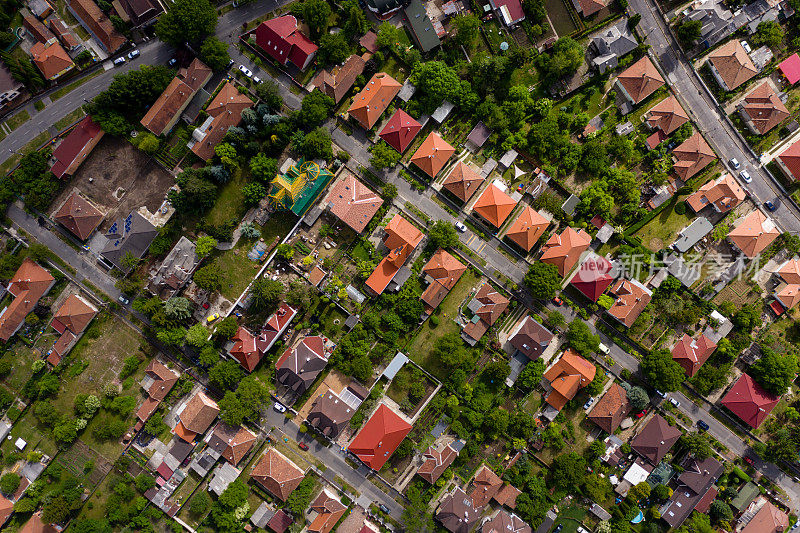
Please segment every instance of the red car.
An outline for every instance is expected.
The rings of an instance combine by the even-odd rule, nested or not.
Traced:
[[[752,458],[748,456],[744,456],[743,458],[746,463],[750,465],[753,465],[753,461],[754,462]]]
[[[640,418],[641,418],[646,415],[649,411],[648,409],[645,409],[639,413],[635,415],[637,419]]]
[[[205,309],[209,309],[210,306],[208,302],[206,302],[202,304],[202,308]]]
[[[306,443],[303,442],[299,442],[301,443],[298,443],[298,447],[303,450],[306,451],[310,448],[309,447]]]
[[[554,297],[552,300],[552,301],[556,306],[560,307],[564,304],[563,300],[558,297]]]

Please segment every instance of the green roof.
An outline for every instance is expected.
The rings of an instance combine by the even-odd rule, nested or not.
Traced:
[[[405,13],[411,27],[412,33],[423,54],[440,45],[440,40],[427,13],[421,0],[412,0],[409,5],[405,8]]]
[[[740,512],[742,511],[753,502],[760,492],[758,486],[751,482],[747,482],[740,490],[736,497],[732,499],[731,506],[736,510]]]
[[[333,178],[333,174],[325,168],[321,168],[315,163],[311,161],[305,161],[301,159],[284,174],[276,177],[272,182],[272,186],[269,195],[275,207],[289,210],[299,216],[303,215],[318,196],[327,186]]]

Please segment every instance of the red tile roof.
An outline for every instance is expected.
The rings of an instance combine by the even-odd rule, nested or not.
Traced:
[[[52,157],[55,162],[50,170],[57,178],[63,178],[65,174],[70,174],[76,170],[78,165],[86,158],[94,147],[104,135],[104,130],[87,115],[82,121],[77,124],[67,136],[56,148],[53,152]]]
[[[403,86],[387,74],[382,72],[374,75],[362,90],[355,96],[352,104],[348,110],[348,114],[353,117],[366,129],[371,129]]]
[[[0,316],[0,340],[7,341],[19,329],[26,317],[35,307],[39,299],[47,293],[54,282],[54,279],[49,272],[27,257],[12,278],[7,289],[10,294],[14,296],[14,300],[10,303]]]
[[[554,234],[548,239],[543,248],[543,253],[540,259],[543,262],[555,265],[558,269],[560,275],[564,277],[567,273],[571,271],[579,259],[582,253],[588,249],[591,243],[591,236],[583,229],[576,230],[569,226],[564,229],[560,235]]]
[[[389,253],[384,257],[366,281],[366,285],[377,294],[382,293],[425,235],[397,213],[385,228],[386,235],[384,239],[385,246],[389,249]]]
[[[67,199],[53,216],[54,220],[62,225],[82,241],[86,240],[103,220],[104,216],[94,205],[82,196],[75,190]]]
[[[435,177],[455,152],[454,148],[440,137],[437,133],[431,132],[412,156],[410,162],[415,164],[420,169],[431,177]]]
[[[631,327],[637,318],[650,302],[652,298],[652,292],[636,280],[619,279],[610,289],[611,294],[615,297],[614,303],[608,311],[609,314],[627,327]]]
[[[472,502],[473,506],[478,509],[485,507],[489,502],[499,491],[503,485],[503,482],[498,475],[483,464],[473,479],[473,489],[468,496]]]
[[[257,336],[253,334],[241,325],[233,338],[234,344],[228,353],[248,372],[252,372],[258,364],[264,354],[271,348],[275,341],[283,332],[296,314],[296,310],[284,302],[279,307],[268,319]]]
[[[80,20],[99,40],[108,53],[113,54],[128,40],[125,37],[115,30],[111,21],[101,10],[93,0],[67,0],[67,3],[78,16]]]
[[[421,296],[421,300],[425,303],[426,311],[430,313],[435,308],[439,305],[449,291],[453,288],[460,277],[466,270],[466,266],[453,256],[442,249],[438,249],[423,268],[423,274],[431,277],[432,280]]]
[[[504,191],[499,188],[495,183],[491,183],[484,191],[480,198],[476,201],[473,207],[473,211],[495,227],[499,228],[511,213],[516,205],[517,202]]]
[[[256,43],[271,57],[283,65],[290,61],[297,67],[303,71],[316,53],[318,47],[298,29],[298,20],[293,16],[288,14],[262,22],[255,31]]]
[[[771,502],[767,501],[744,528],[740,533],[783,533],[789,526],[789,517],[782,511],[777,508]]]
[[[749,118],[757,132],[763,135],[771,130],[790,116],[790,114],[788,110],[768,81],[764,82],[745,96],[743,103],[742,110]]]
[[[74,63],[62,46],[56,42],[49,45],[37,42],[30,49],[31,58],[46,80],[53,80],[74,67]]]
[[[733,244],[748,257],[754,257],[769,246],[780,233],[773,220],[767,217],[759,208],[739,219],[734,229],[729,232],[728,237],[729,241]]]
[[[467,202],[471,197],[480,187],[484,180],[479,174],[468,165],[462,161],[458,161],[454,166],[452,170],[443,183],[443,188],[449,191],[459,198],[463,202]]]
[[[732,91],[756,75],[758,71],[741,43],[739,39],[732,39],[709,54],[707,61],[714,68],[725,83],[725,90]]]
[[[97,309],[92,306],[77,294],[71,294],[63,303],[53,316],[53,324],[55,328],[57,323],[61,331],[66,329],[76,334],[81,333],[88,325],[97,313]]]
[[[145,115],[140,122],[146,129],[157,135],[161,135],[168,130],[168,126],[178,113],[187,106],[193,96],[194,92],[181,78],[175,77],[154,103],[150,107]]]
[[[214,148],[222,139],[230,127],[238,125],[241,121],[241,114],[243,110],[252,107],[253,103],[248,96],[240,93],[233,84],[226,82],[222,89],[207,107],[206,111],[213,119],[201,140],[195,143],[191,149],[197,156],[204,160],[210,159],[214,154]]]
[[[430,484],[434,484],[441,475],[453,462],[458,455],[458,452],[449,444],[440,448],[431,445],[422,456],[422,463],[416,473]]]
[[[681,126],[688,121],[688,115],[677,100],[676,96],[670,96],[655,105],[646,113],[646,120],[649,126],[654,129],[658,129],[666,135],[669,135]]]
[[[647,55],[646,55],[629,67],[619,75],[617,80],[631,98],[635,104],[638,104],[654,92],[659,88],[664,85],[664,81],[660,74]]]
[[[673,150],[672,154],[675,160],[673,168],[676,174],[684,181],[686,181],[704,168],[709,164],[716,159],[716,155],[700,133],[701,132],[697,132]]]
[[[345,171],[344,177],[338,180],[329,194],[327,200],[327,207],[332,213],[358,233],[362,232],[373,217],[383,204],[383,199],[349,172]]]
[[[364,464],[377,471],[383,466],[412,428],[410,424],[381,402],[379,407],[362,428],[350,444],[348,450],[359,458]]]
[[[745,372],[737,381],[720,402],[742,420],[753,428],[758,428],[769,415],[772,409],[778,404],[780,397],[766,391]]]
[[[684,334],[680,341],[674,346],[671,353],[674,360],[679,363],[689,377],[693,377],[704,363],[705,363],[716,348],[716,344],[703,334],[697,339],[692,339],[688,334]]]
[[[379,134],[384,141],[400,153],[404,152],[422,128],[422,125],[401,109],[397,109],[390,119],[386,123]]]
[[[324,69],[319,72],[312,82],[314,86],[338,103],[354,84],[358,76],[362,74],[365,64],[364,59],[358,55],[351,55],[343,65],[335,67],[329,71]]]
[[[550,222],[537,211],[526,205],[517,218],[508,229],[505,236],[526,251],[529,252],[538,241],[548,227]]]
[[[583,18],[584,17],[588,17],[598,12],[607,6],[610,0],[578,0],[578,4],[580,5]]]
[[[274,448],[270,447],[253,468],[251,475],[258,483],[274,496],[283,501],[299,486],[305,476],[304,471],[288,458]]]
[[[800,140],[793,143],[778,156],[778,160],[783,164],[791,177],[795,179],[800,179]]]
[[[325,487],[315,500],[310,504],[310,511],[318,513],[313,521],[308,527],[308,531],[315,533],[329,533],[346,512],[347,508],[333,495]]]
[[[146,369],[146,375],[150,377],[153,381],[147,390],[147,393],[149,397],[159,401],[165,398],[179,378],[179,374],[156,360],[152,360]]]
[[[13,503],[2,495],[0,495],[0,527],[2,527],[11,515],[13,511]]]
[[[570,284],[576,289],[593,302],[597,302],[599,298],[613,281],[613,277],[611,276],[612,264],[607,258],[592,254],[587,257],[571,280]]]
[[[179,437],[188,442],[193,442],[196,436],[205,432],[217,416],[220,410],[217,404],[203,392],[197,392],[185,405],[178,417],[178,422],[174,428],[175,432]]]
[[[570,347],[556,363],[547,370],[542,377],[550,383],[552,389],[544,401],[559,411],[570,400],[574,398],[578,390],[587,386],[594,379],[596,372],[596,367],[590,362],[582,357]]]
[[[700,211],[707,206],[712,205],[719,212],[724,213],[732,209],[745,200],[746,194],[737,181],[730,174],[726,173],[721,176],[704,184],[699,190],[688,197],[686,201],[695,213]]]

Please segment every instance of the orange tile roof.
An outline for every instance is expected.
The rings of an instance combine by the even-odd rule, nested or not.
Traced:
[[[346,512],[347,507],[341,503],[326,487],[310,505],[310,510],[318,514],[313,521],[308,527],[308,531],[315,533],[329,533]]]
[[[516,205],[517,202],[513,199],[505,192],[498,187],[495,183],[491,183],[484,191],[480,198],[476,201],[473,207],[473,211],[482,217],[486,221],[499,228],[511,213]]]
[[[371,129],[399,91],[402,85],[386,73],[381,72],[375,74],[361,91],[355,96],[352,104],[348,110],[348,114],[353,117],[366,129]]]
[[[464,202],[467,202],[470,198],[478,189],[485,179],[468,165],[462,161],[458,161],[454,166],[452,170],[443,183],[443,188],[452,193]]]
[[[175,77],[154,103],[150,107],[145,115],[140,122],[146,129],[157,135],[162,135],[171,121],[189,102],[194,92],[182,79]]]
[[[491,326],[502,314],[506,309],[509,303],[509,299],[504,296],[496,290],[492,284],[487,281],[480,288],[475,295],[475,299],[479,301],[482,305],[476,312],[483,322]]]
[[[431,177],[435,177],[455,152],[454,148],[440,137],[437,133],[431,132],[412,156],[410,162],[415,164],[419,168]]]
[[[674,156],[675,162],[673,167],[675,172],[682,180],[686,181],[716,159],[716,155],[700,133],[697,132],[673,150],[672,155]]]
[[[748,257],[754,257],[769,246],[780,233],[774,222],[769,218],[760,210],[758,208],[746,216],[739,219],[734,229],[729,232],[727,239]]]
[[[179,70],[178,75],[190,88],[191,90],[196,91],[203,87],[209,80],[213,73],[212,69],[203,63],[199,58],[195,58],[187,68],[183,68]]]
[[[336,182],[327,199],[327,207],[333,214],[357,232],[361,233],[384,202],[382,198],[359,180],[349,171],[345,171],[345,176]]]
[[[788,310],[794,308],[800,301],[800,285],[796,284],[787,284],[776,292],[775,296],[783,305]]]
[[[622,421],[631,410],[631,406],[625,390],[615,382],[611,386],[588,414],[587,418],[592,421],[609,434],[613,434],[619,426]]]
[[[385,404],[382,402],[366,423],[359,431],[348,447],[349,452],[354,454],[366,465],[378,472],[411,430],[412,426]]]
[[[787,261],[778,269],[777,273],[786,283],[795,284],[800,284],[800,260],[796,257]]]
[[[708,205],[713,205],[718,212],[724,213],[729,211],[745,200],[746,194],[737,181],[730,174],[726,173],[716,179],[707,182],[696,192],[688,197],[686,201],[695,213],[699,212]]]
[[[671,352],[673,360],[679,363],[689,377],[694,376],[700,368],[707,360],[716,348],[716,344],[703,334],[698,339],[694,339],[685,333],[679,342],[674,346]]]
[[[61,224],[81,240],[86,240],[103,220],[103,215],[95,206],[76,191],[72,193],[53,216],[54,220]]]
[[[608,313],[626,326],[631,327],[639,315],[649,303],[652,298],[652,292],[636,280],[619,279],[610,287],[609,292],[616,298]]]
[[[503,482],[498,475],[483,464],[473,479],[473,489],[469,495],[470,500],[475,508],[481,508],[486,506],[489,502],[497,493],[503,485]]]
[[[768,81],[764,82],[745,96],[742,107],[742,111],[747,115],[758,133],[765,134],[789,117],[790,113]]]
[[[13,511],[13,503],[2,495],[0,495],[0,527],[2,527],[11,515]]]
[[[68,0],[68,4],[78,16],[82,24],[90,29],[91,33],[97,38],[108,53],[112,54],[118,50],[127,40],[125,37],[115,30],[111,21],[93,0]]]
[[[191,443],[197,435],[205,432],[217,416],[220,410],[217,404],[203,392],[197,392],[186,404],[184,408],[178,416],[179,420],[174,429],[175,433],[184,440]]]
[[[222,454],[228,462],[235,466],[239,463],[250,450],[257,440],[257,436],[251,431],[244,427],[240,427],[233,439],[229,441],[227,447]]]
[[[677,100],[676,96],[670,96],[655,105],[646,113],[646,120],[649,126],[654,129],[660,129],[664,134],[669,135],[682,125],[688,121],[688,115]]]
[[[551,383],[552,389],[546,398],[546,403],[559,410],[570,400],[574,397],[578,390],[587,386],[594,379],[596,372],[596,367],[590,362],[582,357],[570,347],[556,363],[545,372],[543,378]]]
[[[222,89],[205,110],[213,120],[201,140],[195,143],[191,150],[199,157],[204,160],[210,159],[214,154],[214,148],[222,139],[230,127],[238,125],[241,121],[241,114],[243,110],[253,106],[252,100],[244,94],[239,93],[235,86],[227,81]]]
[[[27,257],[11,279],[7,289],[15,298],[8,306],[0,317],[0,340],[7,341],[19,328],[28,314],[33,310],[39,299],[47,293],[54,282],[54,279],[49,272]]]
[[[385,256],[367,280],[366,284],[377,294],[381,294],[423,238],[422,232],[398,214],[386,225],[385,232],[384,245],[389,249],[389,253]]]
[[[783,533],[790,526],[789,518],[785,513],[776,507],[771,502],[767,501],[765,505],[755,514],[740,533]]]
[[[720,47],[709,54],[707,60],[714,68],[727,86],[726,90],[732,91],[756,75],[758,71],[741,43],[739,39],[732,39]]]
[[[648,56],[646,55],[618,75],[617,81],[624,89],[636,105],[641,102],[659,88],[664,85],[664,81],[660,74]]]
[[[581,254],[589,248],[591,241],[591,236],[583,229],[576,230],[568,226],[563,230],[561,234],[553,234],[544,245],[543,249],[544,251],[540,259],[543,262],[555,265],[558,269],[560,275],[563,277],[570,272],[580,258]]]
[[[153,359],[146,369],[146,374],[154,381],[147,390],[148,396],[159,401],[165,398],[181,375]]]
[[[88,325],[97,313],[97,309],[92,306],[77,294],[71,294],[63,303],[53,316],[53,321],[58,322],[66,328],[76,334],[81,333]]]
[[[532,249],[549,225],[549,221],[546,219],[537,211],[526,205],[520,214],[510,227],[506,233],[506,237],[528,252]]]
[[[33,61],[46,79],[51,80],[56,78],[74,66],[73,62],[61,45],[55,42],[49,45],[38,42],[31,47],[30,52]]]
[[[304,471],[288,458],[274,448],[270,447],[253,468],[251,475],[258,483],[274,496],[283,501],[299,486],[305,476]]]
[[[426,310],[430,311],[438,306],[449,291],[453,288],[460,277],[466,270],[466,266],[453,256],[447,252],[440,248],[434,254],[429,261],[423,268],[423,274],[430,276],[432,280],[421,296],[421,300],[426,304]]]

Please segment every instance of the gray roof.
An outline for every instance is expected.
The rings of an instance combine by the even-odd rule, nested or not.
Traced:
[[[566,214],[571,215],[573,214],[577,206],[580,201],[579,197],[573,194],[562,204],[562,209]]]
[[[479,148],[483,146],[490,136],[492,132],[482,121],[479,121],[471,131],[466,140]]]
[[[241,471],[226,461],[220,464],[214,471],[208,486],[208,490],[212,491],[219,497],[231,483],[236,480],[241,473]]]
[[[623,56],[637,48],[638,44],[634,36],[628,27],[628,23],[626,18],[622,18],[617,23],[606,28],[594,35],[591,40],[591,44],[598,55],[593,59],[593,63],[602,73],[608,68],[612,68],[616,67],[618,58]]]
[[[769,47],[765,46],[762,46],[752,51],[749,55],[755,66],[758,71],[761,71],[770,61],[773,57],[773,54]]]
[[[386,378],[392,381],[399,371],[409,360],[407,356],[401,352],[398,352],[383,372],[382,376],[388,377]]]
[[[121,264],[123,258],[128,251],[136,258],[140,258],[145,254],[151,243],[159,232],[150,222],[137,212],[133,211],[125,218],[115,221],[106,233],[107,242],[101,253],[106,260],[122,271],[128,272]]]
[[[689,250],[713,230],[713,226],[707,218],[703,217],[699,217],[681,232],[673,247],[680,253],[684,253]]]
[[[401,8],[405,4],[405,0],[366,0],[366,3],[369,10],[375,13],[381,14],[385,14]]]
[[[449,115],[454,108],[454,104],[446,100],[444,100],[440,106],[435,110],[431,116],[432,119],[440,125]]]
[[[148,289],[156,295],[160,289],[167,287],[173,291],[178,289],[183,285],[198,263],[199,259],[195,252],[195,244],[183,235],[176,244],[164,259],[159,267],[151,277],[150,283]]]
[[[503,155],[499,161],[500,165],[508,169],[514,161],[518,155],[517,151],[513,149],[510,149]]]
[[[263,529],[265,528],[267,523],[275,514],[275,510],[270,508],[266,502],[262,502],[260,506],[256,510],[250,518],[250,522],[257,527]]]
[[[665,258],[664,261],[667,265],[667,271],[681,282],[686,288],[690,287],[700,278],[702,265],[698,263],[687,264],[682,257],[677,257],[673,255]]]
[[[397,95],[398,98],[407,103],[416,92],[416,88],[411,82],[410,78],[406,79]]]
[[[427,52],[440,45],[441,42],[421,0],[412,0],[405,9],[405,14],[411,28],[411,32],[420,48],[423,53]]]

